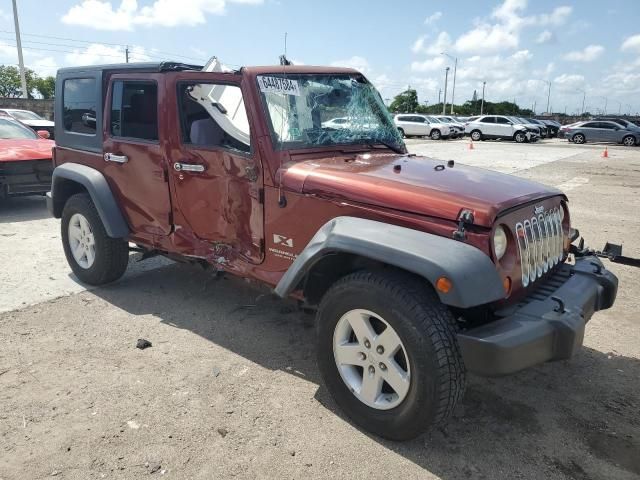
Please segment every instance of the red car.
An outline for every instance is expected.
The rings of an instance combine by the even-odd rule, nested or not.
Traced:
[[[48,131],[36,131],[9,117],[0,117],[0,199],[17,196],[34,195],[43,195],[50,190],[52,170],[52,149],[55,144],[53,140],[48,140],[49,135]]]

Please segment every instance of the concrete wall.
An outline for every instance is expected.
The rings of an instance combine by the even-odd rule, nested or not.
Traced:
[[[0,108],[12,108],[28,110],[32,111],[40,115],[44,118],[51,120],[53,120],[54,108],[54,99],[35,99],[13,98],[0,98]]]

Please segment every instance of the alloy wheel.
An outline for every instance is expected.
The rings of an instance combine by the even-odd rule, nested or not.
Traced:
[[[95,260],[95,238],[90,224],[86,218],[80,213],[75,213],[71,218],[69,222],[68,233],[68,240],[72,255],[79,266],[85,269],[89,269],[93,264]]]

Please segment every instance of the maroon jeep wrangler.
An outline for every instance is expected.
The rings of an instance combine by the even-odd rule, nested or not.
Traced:
[[[303,66],[248,67],[226,72],[214,60],[203,68],[171,62],[81,67],[58,70],[56,88],[56,142],[49,210],[61,223],[63,247],[72,270],[81,281],[96,286],[119,279],[127,267],[131,242],[148,255],[160,254],[252,279],[274,288],[278,296],[295,298],[317,311],[317,359],[324,382],[338,404],[362,428],[391,439],[407,439],[448,418],[463,395],[466,371],[485,376],[506,375],[547,361],[570,358],[582,345],[585,325],[594,312],[613,306],[618,280],[594,255],[571,244],[579,234],[571,228],[567,199],[559,190],[511,176],[409,154],[379,94],[361,73],[350,69]],[[572,252],[576,262],[566,262]]]

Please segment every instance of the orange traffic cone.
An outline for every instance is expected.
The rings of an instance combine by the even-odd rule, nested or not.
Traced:
[[[471,139],[470,138],[468,149],[470,150],[474,150],[473,140]]]
[[[609,158],[608,151],[607,147],[606,146],[602,154],[602,158]]]

